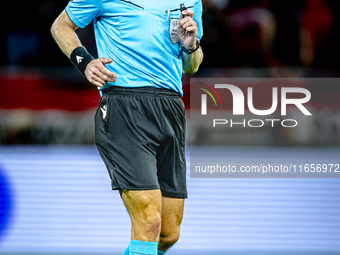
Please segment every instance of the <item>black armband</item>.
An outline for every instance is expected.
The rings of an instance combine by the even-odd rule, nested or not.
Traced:
[[[71,52],[70,59],[71,61],[84,76],[85,74],[85,70],[88,63],[95,59],[92,55],[88,53],[86,49],[83,47],[81,46],[76,48]]]

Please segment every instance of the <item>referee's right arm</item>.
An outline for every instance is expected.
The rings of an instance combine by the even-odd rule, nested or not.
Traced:
[[[60,14],[60,15],[54,22],[51,28],[51,32],[53,37],[60,48],[65,55],[70,58],[74,50],[82,46],[78,37],[75,31],[78,27],[72,22],[65,10]],[[83,72],[87,79],[94,85],[101,87],[107,82],[112,82],[116,81],[116,75],[112,72],[107,69],[104,65],[112,62],[112,60],[108,58],[100,58],[91,61],[85,66]]]

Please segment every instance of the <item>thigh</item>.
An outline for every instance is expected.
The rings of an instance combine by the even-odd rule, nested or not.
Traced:
[[[122,198],[130,216],[131,221],[132,225],[132,231],[131,238],[134,240],[140,240],[144,241],[157,240],[159,235],[161,218],[161,213],[162,201],[161,192],[158,188],[158,190],[142,190],[138,191],[128,190],[122,190]]]
[[[163,197],[165,196],[162,197],[162,211],[161,215],[162,219],[161,230],[161,237],[164,236],[168,236],[174,233],[179,233],[179,227],[181,223],[183,215],[184,204],[184,200],[185,199],[181,198]]]

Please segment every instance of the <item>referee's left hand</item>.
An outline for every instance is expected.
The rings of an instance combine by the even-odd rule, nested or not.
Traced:
[[[197,23],[193,20],[193,16],[194,12],[190,10],[183,10],[181,14],[181,19],[179,23],[178,24],[178,28],[177,33],[182,44],[188,50],[196,48],[197,28]]]

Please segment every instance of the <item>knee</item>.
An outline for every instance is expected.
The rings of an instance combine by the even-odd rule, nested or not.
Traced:
[[[161,233],[160,238],[160,245],[164,251],[168,249],[172,246],[178,241],[179,237],[179,231],[175,231],[166,235],[165,235]]]
[[[147,205],[143,208],[140,208],[140,213],[141,213],[140,217],[139,217],[144,226],[146,231],[158,236],[160,232],[161,228],[161,216],[160,209],[157,203],[153,203],[152,201],[148,201],[148,203],[144,203]]]
[[[146,231],[155,236],[158,236],[160,232],[161,228],[161,216],[159,212],[153,211],[154,212],[150,212],[145,215],[144,216],[144,226]]]
[[[130,215],[131,220],[132,224],[132,239],[144,241],[158,241],[159,236],[161,227],[161,195],[159,190],[155,191],[123,191],[122,197]]]

